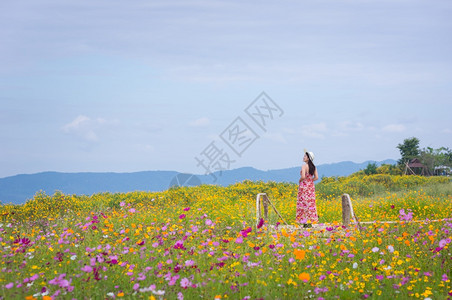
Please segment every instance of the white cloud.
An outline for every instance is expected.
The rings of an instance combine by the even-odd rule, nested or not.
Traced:
[[[388,132],[404,132],[406,128],[404,125],[400,124],[390,124],[388,125],[383,127],[382,130]]]
[[[302,135],[306,137],[317,138],[322,139],[326,136],[324,134],[326,133],[328,129],[326,124],[324,123],[318,123],[316,124],[306,125],[302,126]]]
[[[84,115],[79,115],[71,122],[66,124],[61,128],[63,132],[67,134],[76,136],[90,142],[96,142],[100,139],[96,132],[100,130],[103,126],[110,124],[116,123],[117,121],[110,122],[104,118],[100,118],[92,119]]]
[[[355,133],[360,132],[366,129],[364,125],[361,122],[343,121],[336,126],[334,127],[336,128],[332,133],[331,135],[337,137],[343,137],[348,136],[350,132]]]
[[[88,122],[90,120],[87,116],[81,115],[79,115],[71,122],[62,127],[65,132],[68,132],[72,130],[77,130],[81,127],[82,127],[84,123]]]
[[[202,127],[206,126],[210,124],[210,120],[206,117],[202,117],[202,118],[197,119],[189,123],[190,126],[197,127]]]

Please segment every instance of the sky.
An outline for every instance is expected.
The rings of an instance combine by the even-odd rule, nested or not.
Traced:
[[[304,149],[313,151],[316,165],[345,161],[361,162],[401,158],[397,145],[407,138],[418,137],[421,147],[452,147],[452,2],[448,0],[400,0],[230,1],[152,0],[146,1],[84,0],[20,0],[0,3],[0,177],[49,171],[70,172],[130,172],[152,170],[165,170],[201,174],[220,168],[231,169],[248,166],[263,170],[278,169],[301,166]]]

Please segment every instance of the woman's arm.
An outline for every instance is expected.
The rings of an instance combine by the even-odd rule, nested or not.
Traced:
[[[314,174],[314,176],[313,181],[319,180],[318,179],[318,174],[317,169],[316,167]]]

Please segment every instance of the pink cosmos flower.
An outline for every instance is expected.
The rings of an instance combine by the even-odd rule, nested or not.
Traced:
[[[186,259],[185,264],[186,267],[190,267],[194,265],[196,263],[192,260],[187,260]]]
[[[189,287],[192,284],[188,278],[183,278],[180,283],[181,287],[185,289]]]
[[[400,220],[405,221],[411,221],[413,218],[413,213],[411,211],[406,214],[404,209],[401,209],[399,212],[399,216]]]
[[[93,271],[92,267],[88,265],[86,265],[80,269],[83,271],[89,273]]]

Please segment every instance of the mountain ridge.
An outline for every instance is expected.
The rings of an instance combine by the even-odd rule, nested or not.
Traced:
[[[164,171],[166,170],[127,172],[77,172],[71,173],[51,171],[47,171],[31,174],[21,174],[0,178],[0,203],[6,203],[21,204],[32,198],[37,192],[42,191],[48,194],[52,194],[56,191],[60,191],[66,194],[84,194],[89,195],[101,192],[128,192],[140,190],[145,191],[162,191],[167,189],[175,183],[180,183],[179,177],[185,174],[185,179],[189,178],[188,185],[207,184],[214,184],[225,186],[246,180],[254,180],[285,182],[298,182],[300,166],[296,167],[263,171],[252,167],[241,167],[236,169],[219,171],[205,175],[187,174],[175,171]],[[361,163],[356,163],[349,161],[317,165],[319,177],[346,176],[365,168],[369,163],[384,164],[395,164],[396,160],[389,159],[378,162],[374,161],[368,161]]]

